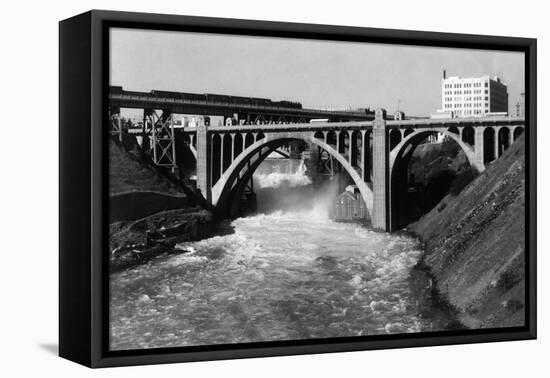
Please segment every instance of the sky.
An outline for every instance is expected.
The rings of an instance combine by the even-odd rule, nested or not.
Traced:
[[[449,76],[475,77],[484,75],[499,76],[508,86],[510,113],[524,90],[524,53],[499,51],[313,40],[227,35],[170,31],[156,31],[111,28],[110,43],[110,84],[120,86],[127,90],[143,91],[158,90],[199,93],[210,93],[269,98],[275,101],[283,100],[298,101],[306,108],[330,107],[335,108],[353,107],[384,108],[391,112],[399,106],[407,115],[426,116],[441,108],[441,81],[444,68]]]

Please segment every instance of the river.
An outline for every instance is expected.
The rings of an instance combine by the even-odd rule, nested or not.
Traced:
[[[359,224],[336,223],[328,218],[327,202],[309,195],[302,199],[302,206],[289,208],[290,202],[280,209],[237,219],[232,222],[233,234],[177,245],[181,253],[155,260],[145,265],[111,275],[111,317],[110,347],[116,350],[203,345],[420,332],[444,329],[452,321],[451,317],[432,303],[430,283],[423,273],[413,268],[423,254],[416,240],[404,234],[379,233]],[[299,178],[296,170],[304,170],[301,164],[288,174],[296,177],[281,176],[286,190],[298,186],[303,190],[314,192],[307,181]],[[280,190],[279,179],[269,184],[259,174],[259,203],[262,187]]]

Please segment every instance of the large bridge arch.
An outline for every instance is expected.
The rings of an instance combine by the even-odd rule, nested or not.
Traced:
[[[461,148],[464,152],[471,166],[475,167],[480,172],[484,170],[485,168],[476,158],[475,152],[472,146],[462,140],[459,135],[445,128],[422,128],[410,133],[393,148],[390,152],[390,175],[391,175],[396,162],[408,153],[412,153],[422,140],[423,141],[427,136],[437,133],[440,133],[454,140]]]
[[[294,140],[300,140],[320,147],[326,151],[341,164],[359,190],[370,214],[372,214],[373,200],[373,192],[363,180],[359,171],[354,168],[343,154],[339,153],[330,145],[323,140],[315,137],[315,132],[288,132],[286,133],[265,133],[265,137],[248,146],[237,156],[211,189],[211,194],[212,202],[222,213],[226,209],[230,198],[242,188],[242,183],[250,179],[257,166],[269,155],[269,153],[284,144]]]
[[[424,128],[416,130],[405,137],[394,149],[390,151],[389,171],[390,187],[390,219],[391,229],[398,229],[407,224],[409,220],[405,211],[408,199],[406,193],[408,186],[408,169],[410,161],[415,150],[420,143],[428,137],[436,133],[440,133],[453,140],[462,150],[465,154],[471,166],[475,168],[480,172],[484,170],[484,168],[476,157],[475,151],[473,147],[463,141],[460,135],[456,130],[452,130],[445,128]]]

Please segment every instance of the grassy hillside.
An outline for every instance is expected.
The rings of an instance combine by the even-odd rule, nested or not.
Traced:
[[[482,328],[520,326],[524,324],[525,214],[525,174],[524,141],[522,137],[508,149],[502,157],[488,166],[486,170],[456,196],[447,196],[430,212],[408,228],[425,243],[426,252],[423,262],[432,272],[439,292],[459,310],[462,324],[472,328]]]
[[[137,147],[131,140],[125,141],[125,145],[115,143],[112,139],[109,142],[109,194],[113,195],[127,192],[138,191],[152,191],[166,194],[177,195],[184,195],[183,190],[164,176],[153,166],[146,164]]]

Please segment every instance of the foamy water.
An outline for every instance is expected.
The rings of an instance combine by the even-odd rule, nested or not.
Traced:
[[[416,241],[408,237],[374,232],[356,225],[331,222],[322,211],[294,213],[276,213],[238,219],[233,222],[235,234],[177,245],[182,254],[160,260],[112,276],[111,345],[112,349],[130,349],[334,337],[413,332],[434,329],[433,321],[419,316],[418,299],[411,294],[409,273],[421,255]]]
[[[411,272],[422,253],[416,241],[408,236],[375,232],[360,225],[337,223],[328,219],[326,202],[318,200],[313,208],[302,211],[281,211],[236,219],[232,224],[236,233],[177,245],[180,254],[152,262],[111,276],[111,322],[110,345],[113,350],[221,344],[418,332],[440,329],[445,321],[427,307],[424,298],[427,291],[427,281],[410,279]],[[296,185],[307,185],[303,162],[297,169],[276,173],[284,176],[270,183],[275,187],[283,181],[291,185],[294,176]],[[261,179],[267,186],[271,177],[269,173]]]
[[[311,180],[307,174],[307,169],[304,160],[298,160],[299,164],[295,169],[292,163],[286,163],[294,161],[289,159],[285,160],[277,159],[276,165],[268,167],[271,168],[266,172],[260,168],[254,175],[255,182],[259,188],[278,188],[282,186],[290,187],[290,188],[307,185],[311,184]]]

